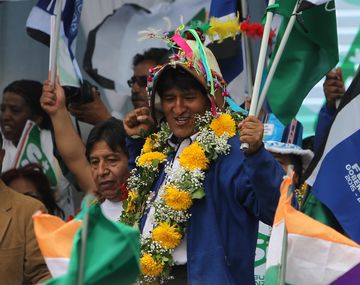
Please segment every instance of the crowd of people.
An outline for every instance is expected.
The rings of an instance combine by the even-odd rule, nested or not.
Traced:
[[[279,189],[284,175],[292,168],[295,184],[300,188],[301,177],[328,130],[334,117],[338,101],[345,91],[340,68],[328,73],[324,85],[326,103],[321,110],[313,143],[302,145],[302,125],[295,118],[287,127],[280,124],[272,114],[265,114],[260,118],[234,113],[225,102],[226,86],[215,58],[209,49],[203,47],[207,60],[198,62],[184,50],[176,56],[167,49],[152,48],[133,57],[133,74],[128,81],[134,110],[130,111],[122,121],[112,117],[95,88],[91,90],[92,101],[84,104],[66,104],[65,92],[58,80],[53,85],[48,79],[42,83],[31,80],[16,80],[4,88],[0,112],[0,121],[2,137],[0,196],[0,279],[3,284],[34,284],[51,278],[34,236],[31,216],[37,209],[67,220],[75,215],[74,191],[94,194],[105,216],[115,222],[122,222],[139,228],[141,238],[140,279],[147,282],[165,281],[170,284],[254,284],[254,262],[259,220],[271,226],[279,198]],[[73,125],[69,112],[79,120],[95,125],[84,144]],[[199,42],[186,38],[186,46],[193,50]],[[240,150],[240,143],[249,143],[249,149],[244,152]]]

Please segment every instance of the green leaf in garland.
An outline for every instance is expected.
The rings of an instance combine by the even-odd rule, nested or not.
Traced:
[[[193,199],[201,199],[205,196],[205,192],[203,188],[199,188],[193,192],[191,196],[192,196]]]

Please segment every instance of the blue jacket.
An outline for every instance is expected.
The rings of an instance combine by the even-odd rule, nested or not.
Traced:
[[[284,173],[281,167],[268,151],[262,148],[251,156],[245,156],[240,149],[239,137],[237,136],[229,140],[231,147],[230,155],[220,156],[210,167],[206,174],[204,185],[206,196],[200,200],[196,200],[190,210],[191,214],[187,227],[187,257],[188,283],[192,285],[254,284],[254,265],[259,219],[267,224],[272,224],[279,197],[279,189]],[[128,140],[130,156],[130,162],[139,152],[139,141]]]
[[[321,147],[321,146],[325,141],[328,133],[335,117],[336,112],[336,108],[329,108],[325,103],[319,112],[318,119],[316,127],[314,142],[314,151],[315,153],[319,151]]]

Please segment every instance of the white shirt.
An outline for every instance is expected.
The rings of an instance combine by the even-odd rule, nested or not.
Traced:
[[[105,200],[101,205],[100,204],[103,215],[108,219],[112,221],[118,221],[120,216],[123,209],[123,205],[122,201],[118,202],[113,202],[107,199],[105,199]]]
[[[178,247],[176,247],[172,255],[176,265],[182,265],[187,263],[187,239],[185,235]],[[194,141],[198,134],[194,134],[189,138],[183,140],[178,147],[176,152],[174,161],[169,163],[173,169],[178,169],[180,164],[178,158],[184,148],[190,145]],[[147,218],[144,225],[143,231],[143,235],[147,237],[151,236],[151,231],[153,230],[154,220],[154,214],[155,210],[154,207],[151,207],[148,213]],[[161,185],[158,193],[155,200],[156,201],[162,197],[163,193],[163,189],[162,185]],[[174,144],[169,141],[169,145],[176,146]],[[165,178],[163,184],[167,182],[167,178]]]

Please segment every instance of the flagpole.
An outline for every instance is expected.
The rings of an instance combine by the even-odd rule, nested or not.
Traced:
[[[285,285],[286,279],[286,271],[287,253],[287,236],[288,234],[286,228],[286,222],[284,225],[283,236],[282,249],[281,251],[282,255],[281,257],[279,274],[278,285]]]
[[[247,76],[248,90],[248,94],[252,94],[253,90],[252,69],[252,60],[250,50],[250,43],[248,38],[246,35],[246,33],[242,33],[242,45],[245,55],[246,72]],[[248,15],[248,11],[247,0],[241,0],[241,9],[242,15],[241,14],[242,21],[246,19]]]
[[[55,82],[57,66],[57,58],[59,42],[60,34],[60,30],[61,18],[62,12],[63,0],[57,0],[55,4],[54,13],[55,18],[55,22],[52,26],[52,30],[50,44],[49,64],[49,68],[51,75],[51,82],[54,86]]]
[[[258,102],[259,93],[262,77],[265,61],[266,59],[267,49],[269,38],[271,25],[273,16],[273,12],[269,9],[266,14],[266,20],[263,34],[261,44],[258,62],[253,90],[251,98],[251,102],[250,106],[249,115],[255,116]],[[240,147],[241,150],[246,151],[249,147],[249,143],[242,143]],[[269,0],[268,7],[274,6],[275,0]]]
[[[293,12],[290,18],[287,26],[283,36],[281,40],[280,44],[273,61],[268,74],[260,96],[259,99],[256,111],[256,117],[259,114],[265,99],[277,67],[282,55],[287,42],[296,20],[296,13],[298,5],[298,1],[297,1],[294,8]]]
[[[81,238],[81,247],[79,261],[79,267],[77,279],[77,285],[84,285],[84,276],[85,264],[86,252],[87,242],[89,223],[89,210],[91,198],[88,194],[86,198],[85,196],[85,204],[84,202],[85,207],[86,207],[82,225]]]
[[[287,241],[288,233],[286,227],[286,223],[284,219],[283,241],[282,244],[282,248],[281,252],[282,254],[280,262],[280,270],[279,274],[278,285],[285,285],[286,283],[286,269],[287,255],[288,239]],[[287,176],[289,177],[293,177],[294,169],[294,165],[290,164],[287,169]],[[286,194],[288,198],[290,196],[292,192],[290,188],[289,188]]]

